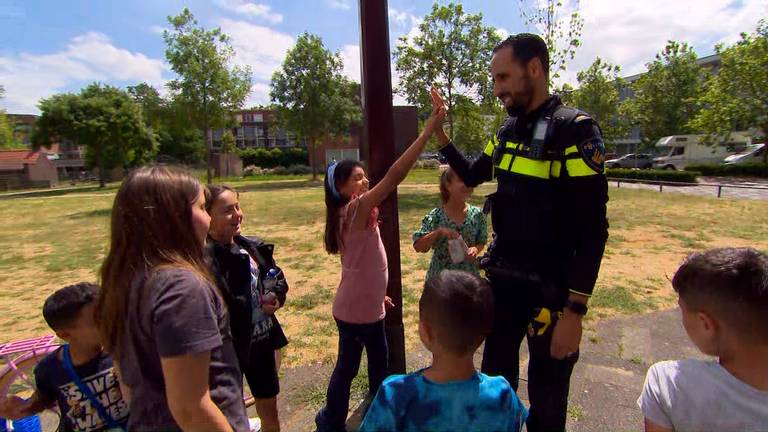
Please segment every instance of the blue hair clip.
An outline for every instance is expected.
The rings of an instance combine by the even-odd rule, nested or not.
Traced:
[[[336,161],[328,166],[327,171],[327,179],[332,195],[338,200],[342,198],[336,187],[335,182],[334,173],[335,175],[335,169],[338,164]]]

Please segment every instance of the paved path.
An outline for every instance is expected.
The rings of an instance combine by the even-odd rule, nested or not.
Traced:
[[[748,199],[757,199],[768,200],[768,189],[749,189],[726,187],[729,185],[734,185],[752,187],[759,187],[768,188],[768,180],[764,179],[749,179],[714,177],[701,177],[698,183],[723,184],[721,197],[725,198]],[[672,186],[664,185],[662,188],[663,193],[678,193],[716,197],[718,192],[718,188],[714,186]],[[659,185],[638,183],[630,183],[620,182],[619,188],[654,190],[659,192]],[[613,187],[617,187],[617,181],[609,181],[609,185]]]
[[[606,319],[599,322],[596,327],[596,335],[592,338],[584,337],[580,359],[576,366],[571,384],[571,401],[569,411],[568,430],[576,432],[635,431],[642,429],[642,416],[636,404],[648,367],[657,361],[682,358],[704,358],[689,341],[681,324],[678,310],[674,309],[637,316]],[[317,403],[321,403],[332,365],[311,365],[285,371],[281,384],[282,389],[279,399],[282,424],[285,431],[313,431]],[[430,356],[422,347],[408,354],[408,371],[416,370],[429,364]],[[527,377],[527,350],[524,343],[521,354],[521,377]],[[527,405],[527,383],[522,379],[518,394]],[[359,410],[352,413],[349,423],[351,432],[359,422]],[[354,400],[350,407],[358,406],[362,401]],[[475,359],[478,366],[481,356],[479,352]],[[307,399],[313,399],[314,403],[308,403]]]

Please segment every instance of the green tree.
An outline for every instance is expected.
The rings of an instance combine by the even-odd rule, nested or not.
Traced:
[[[394,55],[396,69],[401,76],[400,84],[397,89],[411,104],[416,105],[425,119],[431,110],[429,92],[430,86],[435,85],[444,97],[448,110],[447,119],[450,139],[456,139],[455,123],[460,115],[460,110],[454,110],[458,105],[468,100],[474,103],[493,103],[492,86],[489,76],[490,61],[493,49],[501,40],[494,28],[483,25],[483,14],[467,14],[461,4],[450,3],[444,6],[434,3],[432,9],[419,26],[419,34],[411,40],[406,36],[400,37]],[[465,119],[463,123],[468,124],[473,120]]]
[[[199,25],[192,14],[186,7],[180,15],[167,17],[173,27],[172,31],[165,31],[163,35],[167,47],[166,58],[179,78],[169,82],[168,86],[176,100],[186,107],[190,118],[205,138],[207,155],[207,180],[209,184],[212,180],[211,161],[211,129],[224,127],[232,121],[231,113],[241,108],[251,89],[251,72],[249,67],[243,68],[229,65],[234,53],[228,36],[223,33],[219,27],[209,31]]]
[[[15,142],[13,132],[13,126],[10,121],[10,120],[3,110],[0,110],[0,149],[9,149],[15,147]]]
[[[78,94],[67,93],[55,95],[40,102],[39,106],[41,114],[36,123],[32,138],[33,148],[48,147],[53,142],[65,137],[77,144],[86,146],[86,158],[89,166],[98,167],[100,186],[104,188],[107,171],[116,167],[128,167],[138,165],[153,158],[155,150],[154,134],[145,126],[140,106],[136,104],[127,92],[111,86],[94,83],[85,88]]]
[[[753,128],[760,130],[754,134],[768,138],[768,21],[761,20],[754,34],[742,34],[740,42],[728,47],[719,44],[716,49],[722,60],[719,73],[710,79],[700,102],[703,107],[702,111],[691,121],[691,127],[705,132],[709,142],[714,142],[716,138],[723,138],[732,131]],[[768,164],[768,152],[764,152],[764,162]]]
[[[320,36],[304,33],[299,36],[295,45],[287,54],[281,68],[272,75],[270,97],[275,104],[277,119],[281,127],[308,141],[310,152],[310,164],[312,168],[312,178],[316,180],[318,170],[316,158],[316,147],[327,134],[337,134],[348,132],[351,125],[360,121],[360,108],[356,93],[357,85],[342,75],[343,63],[338,53],[332,53],[325,48]]]
[[[657,55],[654,61],[647,64],[648,71],[630,86],[635,98],[628,98],[622,107],[632,124],[639,127],[644,145],[651,146],[661,137],[696,132],[690,122],[697,114],[700,108],[698,103],[707,74],[697,63],[696,54],[688,44],[670,40],[663,51]]]
[[[610,143],[625,136],[629,130],[628,125],[620,110],[620,100],[619,93],[621,88],[626,85],[623,79],[619,76],[620,70],[619,66],[608,63],[598,57],[586,70],[581,71],[577,74],[578,88],[569,92],[566,99],[569,105],[585,110],[599,123],[602,129],[604,138]]]
[[[142,83],[127,88],[128,92],[141,107],[145,124],[152,129],[156,136],[158,143],[158,154],[165,158],[169,157],[176,161],[192,164],[198,164],[205,160],[206,152],[205,143],[201,134],[189,126],[192,121],[187,105],[179,100],[170,100],[161,96],[157,89],[146,83]]]
[[[0,109],[0,149],[7,149],[14,148],[16,145],[14,137],[14,129],[13,125],[10,120],[7,116],[4,110]],[[0,84],[0,99],[3,99],[5,94],[5,88]]]
[[[550,58],[550,78],[555,81],[559,78],[561,73],[566,71],[568,61],[573,60],[577,49],[581,44],[581,37],[584,21],[579,12],[579,0],[575,1],[573,11],[569,13],[566,21],[565,13],[562,0],[519,0],[521,14],[526,24],[534,27],[541,32],[549,50]]]

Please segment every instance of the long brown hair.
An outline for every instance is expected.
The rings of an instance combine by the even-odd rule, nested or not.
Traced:
[[[116,195],[111,216],[111,240],[108,254],[103,263],[100,272],[102,288],[97,307],[96,321],[102,336],[104,346],[107,351],[116,354],[120,352],[120,343],[128,317],[128,297],[135,277],[142,272],[150,273],[159,267],[169,266],[187,268],[206,280],[212,280],[203,257],[203,245],[194,233],[192,218],[192,206],[203,189],[199,181],[181,169],[164,166],[147,166],[132,172],[123,183]]]
[[[335,254],[339,252],[340,248],[339,227],[340,223],[339,210],[349,202],[350,198],[340,194],[336,195],[332,192],[327,174],[324,181],[326,210],[326,224],[324,238],[324,243],[326,251],[330,254]],[[356,167],[364,167],[359,161],[351,160],[341,160],[334,168],[333,174],[336,191],[347,182]]]

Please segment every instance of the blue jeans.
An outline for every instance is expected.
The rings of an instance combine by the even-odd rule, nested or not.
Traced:
[[[385,377],[388,365],[388,350],[385,333],[384,320],[368,324],[353,324],[336,319],[339,335],[339,346],[337,362],[329,382],[326,405],[316,416],[317,432],[332,432],[345,431],[345,423],[349,408],[350,389],[353,380],[358,374],[363,348],[366,349],[368,362],[369,393],[374,396]]]

